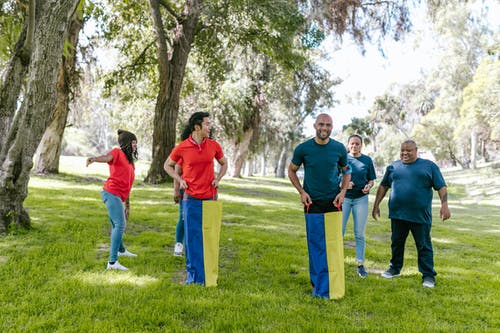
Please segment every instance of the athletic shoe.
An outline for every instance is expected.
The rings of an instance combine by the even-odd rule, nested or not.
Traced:
[[[174,256],[182,256],[183,252],[183,244],[179,242],[178,241],[175,245],[174,250]]]
[[[117,260],[114,264],[112,264],[108,262],[106,270],[115,270],[128,271],[128,268],[127,268],[119,263]]]
[[[118,256],[131,257],[137,257],[137,254],[132,253],[127,250],[123,251],[125,252],[118,252]]]
[[[436,287],[435,286],[435,279],[431,277],[424,277],[423,280],[423,284],[422,282],[423,287],[432,288]]]
[[[400,272],[397,271],[391,267],[389,269],[381,274],[382,277],[390,279],[397,276],[400,276]]]
[[[368,274],[363,265],[361,265],[357,267],[357,271],[359,276],[362,278],[366,278],[368,275]]]

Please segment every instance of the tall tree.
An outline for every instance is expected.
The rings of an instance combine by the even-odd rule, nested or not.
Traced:
[[[26,42],[28,54],[30,54],[30,62],[27,77],[26,91],[19,111],[15,113],[14,119],[10,127],[6,132],[3,127],[0,136],[6,136],[7,140],[0,150],[0,232],[6,232],[12,223],[23,227],[30,227],[30,217],[23,205],[27,192],[30,171],[33,165],[33,156],[48,123],[56,103],[56,83],[61,61],[64,43],[64,36],[68,23],[76,8],[79,0],[39,0],[30,2],[30,17]],[[33,30],[33,34],[28,33]]]
[[[153,159],[146,181],[155,182],[163,180],[166,176],[162,166],[167,155],[175,143],[175,128],[179,110],[179,97],[190,52],[194,49],[198,50],[197,61],[203,65],[208,76],[221,75],[225,72],[227,50],[231,50],[239,45],[253,47],[256,53],[274,54],[274,58],[295,63],[291,58],[285,59],[290,54],[284,46],[288,40],[282,36],[295,34],[296,38],[307,33],[308,29],[319,31],[316,24],[308,24],[304,20],[304,16],[309,17],[327,30],[339,35],[346,32],[367,38],[373,34],[384,36],[390,32],[397,36],[409,28],[406,1],[398,1],[387,3],[371,3],[361,4],[345,1],[339,6],[333,5],[331,1],[318,1],[310,2],[291,0],[268,1],[214,0],[191,0],[183,2],[150,0],[150,11],[153,18],[158,55],[155,61],[142,61],[150,55],[147,45],[135,60],[130,62],[131,68],[137,63],[146,64],[156,63],[158,67],[158,81],[157,100],[153,136]],[[112,7],[121,6],[122,10],[115,11],[135,22],[130,15],[135,12],[136,3],[129,1],[112,3]],[[328,12],[327,18],[317,14],[315,5],[321,2],[321,8]],[[300,20],[304,22],[301,31],[294,30],[298,26],[293,20]]]
[[[446,3],[434,11],[431,3],[430,9],[434,19],[433,26],[437,33],[438,43],[441,47],[440,62],[437,69],[427,79],[428,85],[433,86],[436,92],[432,110],[423,117],[421,122],[415,129],[414,135],[419,141],[429,143],[424,147],[440,156],[447,156],[454,163],[466,168],[470,166],[470,153],[471,133],[459,133],[460,111],[463,101],[463,90],[473,79],[474,74],[482,58],[486,56],[488,48],[488,42],[492,33],[487,20],[485,20],[487,8],[485,4],[477,0],[470,3]],[[435,146],[437,141],[444,144],[439,147]],[[448,151],[443,151],[444,147]]]
[[[463,103],[460,110],[460,120],[454,135],[467,135],[471,138],[470,153],[471,167],[475,168],[476,156],[481,156],[484,160],[488,161],[488,146],[493,145],[490,150],[497,150],[497,146],[500,141],[500,111],[498,105],[500,98],[500,61],[495,54],[493,57],[488,57],[483,60],[479,66],[475,74],[472,82],[464,89],[463,96]]]
[[[156,100],[153,137],[152,156],[152,162],[146,178],[146,182],[155,183],[160,182],[167,176],[163,168],[163,164],[175,143],[176,137],[176,127],[179,105],[179,98],[185,73],[186,64],[197,32],[196,30],[204,3],[204,0],[190,0],[186,2],[181,10],[177,11],[173,3],[159,0],[150,0],[151,15],[153,19],[157,45],[158,57],[158,94]],[[165,30],[164,17],[161,10],[162,6],[166,16],[175,22],[175,26],[172,31]]]
[[[78,9],[73,15],[66,34],[65,50],[63,56],[62,63],[59,71],[57,83],[57,102],[49,124],[38,147],[35,157],[35,171],[40,174],[55,173],[59,173],[59,160],[61,153],[62,140],[67,121],[72,88],[78,80],[75,68],[77,53],[77,47],[79,34],[83,26],[83,9],[85,2],[81,0]]]

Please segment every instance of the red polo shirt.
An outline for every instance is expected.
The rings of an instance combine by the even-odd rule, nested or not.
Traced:
[[[201,144],[197,144],[191,137],[181,142],[174,148],[169,156],[171,160],[177,163],[182,159],[182,178],[188,185],[186,191],[189,195],[198,199],[212,198],[215,194],[215,188],[211,185],[214,178],[214,158],[218,160],[224,157],[221,146],[214,140],[206,138]]]
[[[135,176],[135,169],[134,165],[129,162],[124,152],[119,148],[115,148],[107,154],[113,156],[112,162],[108,162],[110,173],[110,175],[104,185],[104,190],[108,192],[118,196],[124,201],[128,198],[132,187]]]

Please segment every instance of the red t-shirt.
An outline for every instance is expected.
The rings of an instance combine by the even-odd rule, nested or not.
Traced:
[[[199,145],[190,137],[177,145],[172,151],[169,158],[176,163],[181,161],[182,165],[182,178],[188,185],[186,193],[198,199],[206,199],[215,196],[215,189],[211,184],[214,179],[214,158],[218,160],[224,157],[221,146],[214,140],[207,138]]]
[[[118,196],[124,201],[128,198],[132,187],[135,176],[135,166],[129,162],[124,152],[119,148],[115,148],[107,154],[113,156],[112,162],[108,162],[110,173],[110,175],[104,185],[104,189],[108,192]]]

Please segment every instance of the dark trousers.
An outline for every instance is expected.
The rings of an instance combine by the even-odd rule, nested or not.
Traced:
[[[424,278],[425,277],[433,277],[437,274],[434,269],[433,251],[430,234],[431,228],[431,224],[421,223],[417,223],[395,219],[391,219],[391,226],[392,232],[391,241],[392,257],[390,263],[391,267],[398,272],[403,268],[405,243],[408,235],[411,230],[416,245],[418,256],[418,267]]]

